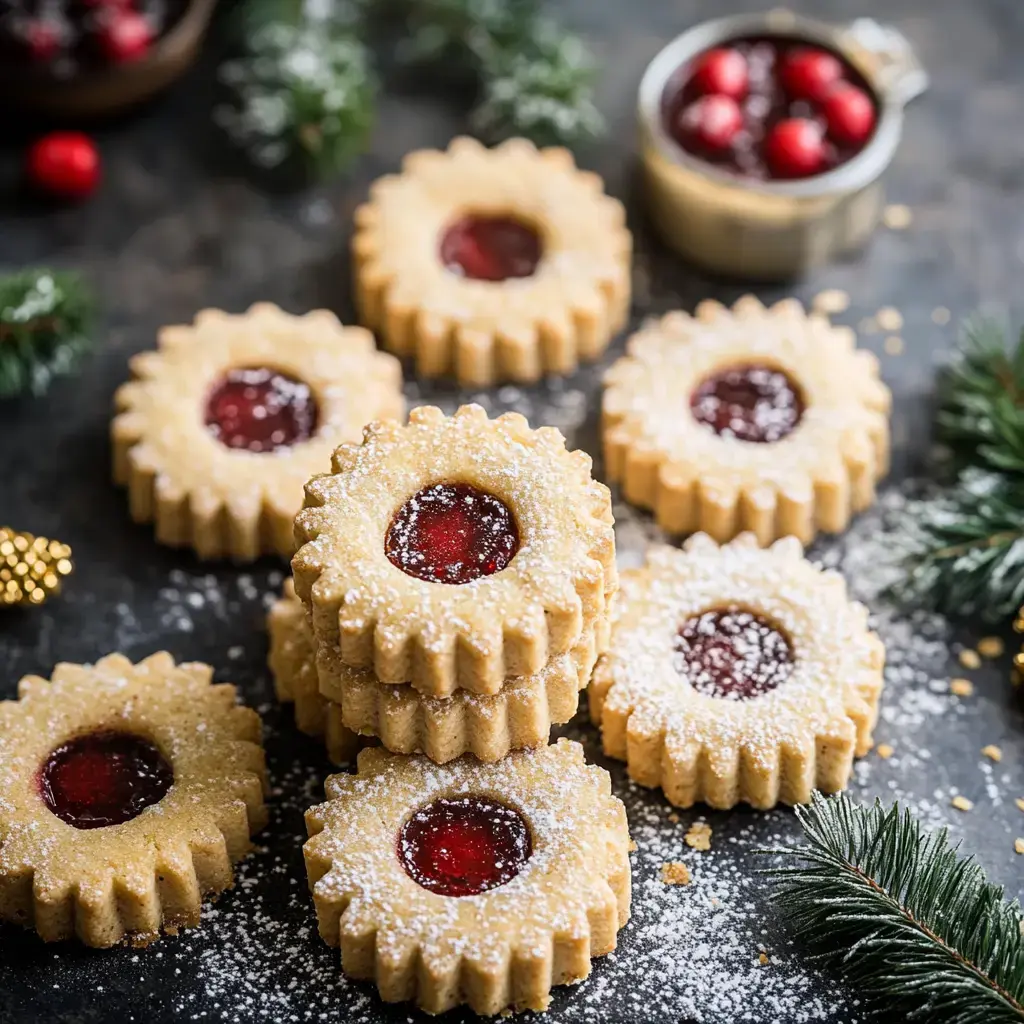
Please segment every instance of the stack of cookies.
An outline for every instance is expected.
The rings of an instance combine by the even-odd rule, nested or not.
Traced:
[[[524,417],[509,413],[491,421],[480,407],[464,406],[449,418],[435,408],[414,409],[407,426],[385,420],[367,426],[362,443],[342,445],[333,456],[333,473],[313,478],[306,487],[306,506],[297,519],[294,579],[270,614],[271,662],[280,698],[294,700],[299,728],[325,737],[333,761],[350,760],[362,737],[375,737],[389,752],[423,754],[440,764],[467,753],[492,763],[514,749],[545,745],[552,725],[570,720],[609,634],[609,603],[617,585],[610,497],[607,488],[591,479],[589,456],[566,450],[562,435],[552,428],[530,429]]]

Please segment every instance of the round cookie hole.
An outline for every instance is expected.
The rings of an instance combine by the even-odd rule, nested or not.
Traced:
[[[52,813],[76,829],[87,830],[125,823],[136,817],[146,808],[159,802],[167,793],[174,781],[173,769],[155,745],[141,736],[116,730],[101,730],[73,738],[56,747],[47,757],[39,771],[38,786],[41,798]]]
[[[230,369],[215,383],[206,402],[204,421],[208,431],[225,447],[257,453],[269,453],[308,440],[317,430],[319,414],[317,401],[309,385],[274,368],[261,366]]]
[[[537,229],[521,219],[511,215],[467,214],[459,218],[445,230],[440,240],[439,253],[441,261],[449,272],[469,279],[494,282],[533,276],[543,255],[543,241]]]
[[[408,575],[429,582],[458,585],[501,572],[510,562],[520,547],[520,534],[514,514],[507,504],[495,495],[467,483],[437,483],[422,489],[404,502],[393,517],[385,538],[385,552],[391,563]]]
[[[753,700],[775,690],[790,678],[795,664],[795,657],[790,640],[785,632],[763,615],[738,606],[707,610],[688,619],[680,627],[675,640],[675,665],[678,671],[697,692],[718,699],[738,701]]]
[[[763,364],[750,363],[723,368],[708,376],[695,388],[690,397],[690,410],[696,421],[718,435],[752,443],[772,443],[782,440],[798,426],[806,409],[802,390],[789,374],[777,367]]]
[[[464,796],[456,798],[439,798],[414,813],[400,830],[397,842],[397,853],[404,870],[417,884],[433,893],[451,897],[473,896],[509,883],[520,872],[532,855],[532,841],[529,827],[520,813],[507,805],[483,796]]]

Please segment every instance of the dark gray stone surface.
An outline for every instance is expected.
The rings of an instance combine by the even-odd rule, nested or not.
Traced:
[[[238,310],[255,300],[272,300],[296,311],[324,304],[351,320],[347,249],[350,215],[375,175],[394,170],[407,150],[444,143],[464,126],[457,101],[396,81],[381,107],[372,150],[346,179],[299,193],[277,194],[259,189],[224,150],[208,118],[216,42],[203,65],[167,97],[128,121],[99,130],[106,178],[96,199],[79,208],[53,209],[26,200],[14,187],[20,148],[14,135],[0,145],[0,183],[11,184],[0,200],[0,266],[43,262],[81,268],[96,285],[105,306],[98,352],[76,378],[59,383],[45,399],[0,404],[0,521],[72,543],[78,567],[65,596],[42,611],[4,614],[0,627],[0,697],[10,697],[24,672],[48,673],[55,661],[91,661],[113,649],[138,658],[163,647],[179,658],[209,661],[254,704],[266,704],[270,766],[278,788],[278,808],[247,885],[224,897],[208,928],[142,951],[86,952],[71,946],[49,949],[26,934],[0,928],[0,1020],[102,1022],[129,1020],[412,1020],[405,1008],[386,1012],[367,989],[338,982],[335,956],[307,932],[312,913],[301,893],[301,808],[313,801],[327,764],[274,706],[264,665],[263,600],[281,567],[265,562],[250,570],[206,566],[154,544],[150,529],[130,524],[124,498],[109,482],[108,426],[111,397],[133,352],[152,347],[158,325],[188,320],[203,305]],[[935,363],[951,343],[953,328],[934,325],[931,310],[948,306],[955,318],[982,304],[1024,312],[1024,142],[1019,101],[1024,84],[1024,8],[1014,0],[895,0],[867,5],[805,0],[799,8],[838,19],[868,13],[897,24],[912,41],[933,77],[931,91],[910,110],[904,143],[888,178],[891,199],[913,207],[914,222],[907,232],[879,231],[867,252],[794,288],[805,300],[824,287],[841,287],[852,295],[849,324],[890,304],[904,314],[904,355],[881,357],[894,397],[895,481],[919,466],[927,444],[929,396]],[[750,945],[735,950],[737,1000],[723,1003],[721,976],[694,959],[694,977],[687,979],[685,934],[675,958],[652,938],[659,917],[669,930],[694,927],[682,901],[706,898],[700,886],[664,897],[647,895],[662,855],[679,836],[659,795],[634,792],[614,770],[641,845],[636,863],[637,914],[613,962],[598,964],[588,986],[555,997],[555,1020],[854,1021],[855,1000],[844,1002],[831,981],[806,976],[797,954],[765,970],[763,993],[746,966],[762,941],[773,951],[784,944],[751,877],[754,845],[795,834],[789,813],[710,815],[718,836],[721,879],[748,879]],[[975,675],[979,693],[971,705],[938,715],[927,699],[911,714],[913,677],[894,687],[897,712],[879,735],[899,748],[905,737],[920,756],[873,765],[855,789],[863,797],[894,791],[915,802],[946,804],[953,786],[977,800],[976,812],[953,825],[996,878],[1017,893],[1024,876],[1011,844],[1024,825],[1011,797],[1024,794],[1021,720],[1001,666]],[[713,296],[729,301],[746,289],[697,276],[653,243],[633,196],[633,95],[644,65],[672,34],[723,9],[713,2],[573,2],[562,5],[566,19],[588,34],[605,65],[599,100],[611,123],[608,139],[581,155],[630,206],[638,253],[636,318]],[[564,383],[491,395],[492,407],[525,409],[533,420],[566,426],[572,442],[595,454],[599,375],[593,368]],[[986,788],[977,753],[989,741],[1003,744],[997,799]],[[410,396],[456,402],[457,391],[410,385]],[[571,727],[598,757],[592,732],[582,724]],[[882,355],[882,333],[861,339]],[[914,665],[937,657],[915,649]],[[188,605],[188,594],[202,594],[202,608]],[[785,292],[760,289],[766,301]]]

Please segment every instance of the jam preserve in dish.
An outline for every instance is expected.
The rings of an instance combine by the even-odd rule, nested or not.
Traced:
[[[873,137],[879,114],[877,96],[862,74],[841,54],[814,42],[789,36],[759,35],[734,38],[702,52],[682,65],[667,81],[662,97],[662,116],[666,132],[686,153],[740,176],[763,181],[801,179],[829,171],[858,155]]]

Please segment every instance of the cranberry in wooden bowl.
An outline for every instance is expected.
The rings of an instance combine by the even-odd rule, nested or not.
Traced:
[[[781,10],[762,15],[730,17],[698,25],[669,44],[650,64],[640,86],[639,111],[646,192],[655,225],[667,242],[690,260],[716,272],[753,279],[785,279],[864,243],[878,221],[883,198],[880,176],[893,158],[900,138],[904,104],[926,87],[926,77],[902,34],[864,19],[844,27],[831,26]]]

